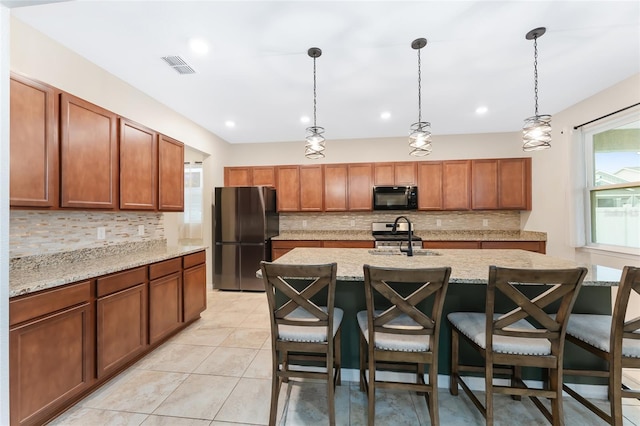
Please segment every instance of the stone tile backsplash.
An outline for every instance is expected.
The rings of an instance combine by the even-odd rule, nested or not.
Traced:
[[[398,211],[392,212],[330,213],[306,213],[302,214],[296,213],[280,213],[280,231],[334,231],[338,230],[351,231],[371,231],[371,222],[391,222],[399,215],[407,216],[414,225],[414,230],[444,231],[453,230],[457,231],[466,230],[476,230],[480,231],[499,230],[515,231],[520,230],[520,211],[503,211],[415,212]]]
[[[98,212],[76,211],[40,211],[10,210],[10,219],[9,256],[13,258],[36,255],[57,253],[89,248],[98,248],[133,242],[145,242],[155,240],[165,240],[163,213],[153,212]],[[104,227],[105,233],[105,239],[97,239],[98,227]],[[144,226],[144,235],[138,235],[140,225]]]

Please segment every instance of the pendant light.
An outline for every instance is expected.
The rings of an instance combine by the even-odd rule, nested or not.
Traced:
[[[320,57],[322,53],[321,48],[313,47],[308,50],[308,54],[313,60],[313,126],[306,129],[306,134],[305,157],[311,159],[318,159],[326,157],[324,153],[325,147],[324,128],[316,126],[316,58]]]
[[[534,40],[534,65],[535,95],[535,115],[524,120],[523,133],[523,151],[533,151],[551,148],[551,115],[538,115],[538,81],[537,60],[538,56],[537,45],[537,39],[543,35],[546,31],[546,27],[540,27],[529,31],[526,35],[526,40]]]
[[[412,149],[409,155],[421,157],[430,154],[432,150],[431,145],[431,138],[430,123],[428,122],[422,121],[421,112],[421,63],[420,50],[427,45],[427,41],[425,38],[418,38],[411,43],[411,47],[417,51],[418,61],[418,122],[412,124],[410,129],[409,145]]]

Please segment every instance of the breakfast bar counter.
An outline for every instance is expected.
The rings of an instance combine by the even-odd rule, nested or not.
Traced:
[[[445,300],[443,316],[456,311],[466,311],[485,312],[485,291],[490,265],[517,268],[538,268],[561,269],[582,266],[572,261],[523,250],[499,249],[489,250],[457,249],[417,250],[414,256],[410,257],[377,249],[337,248],[296,248],[274,261],[285,264],[319,264],[337,262],[336,306],[344,310],[342,349],[342,367],[358,369],[358,332],[355,318],[357,312],[366,309],[363,285],[364,279],[363,264],[381,267],[412,268],[424,268],[448,266],[452,268],[449,287]],[[618,270],[605,268],[605,274],[601,273],[602,268],[586,265],[589,271],[572,311],[578,313],[611,314],[611,286],[617,285],[622,272]],[[447,321],[443,321],[440,335],[439,374],[449,374],[450,329]],[[568,347],[564,358],[570,367],[600,365],[595,357],[589,358],[576,347]],[[527,292],[523,285],[522,292]]]

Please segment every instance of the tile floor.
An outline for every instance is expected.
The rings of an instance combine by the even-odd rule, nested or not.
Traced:
[[[208,308],[200,319],[53,421],[50,425],[105,425],[182,426],[263,425],[268,423],[270,392],[270,348],[268,316],[266,298],[263,293],[222,292],[210,290],[208,294]],[[283,386],[279,406],[278,422],[282,425],[310,425],[327,424],[325,387],[322,383],[298,382]],[[429,425],[430,421],[424,400],[410,392],[381,390],[376,393],[376,425]],[[336,394],[336,421],[338,425],[366,425],[366,396],[358,389],[358,383],[343,381]],[[483,418],[462,393],[457,397],[451,396],[446,388],[440,391],[440,419],[443,426],[484,424]],[[546,421],[529,400],[514,402],[508,397],[496,397],[496,425],[547,425]],[[583,426],[605,424],[567,396],[565,406],[566,424]],[[625,425],[640,425],[640,402],[631,400],[624,408]]]

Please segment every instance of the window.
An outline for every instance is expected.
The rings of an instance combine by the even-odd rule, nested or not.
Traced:
[[[623,116],[619,115],[606,123],[583,129],[586,159],[587,183],[585,198],[588,203],[586,234],[588,245],[619,251],[640,248],[640,108],[631,113],[627,112]]]
[[[203,169],[201,161],[192,163],[187,162],[184,165],[184,210],[180,236],[182,240],[198,240],[202,239],[203,205]]]

